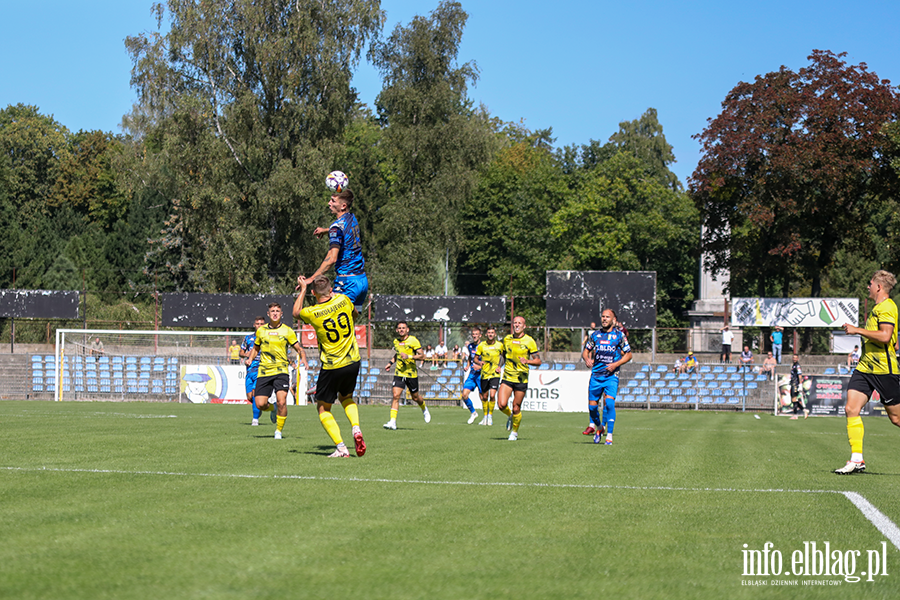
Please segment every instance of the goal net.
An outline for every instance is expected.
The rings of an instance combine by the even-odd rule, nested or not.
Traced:
[[[54,357],[46,356],[42,365],[44,376],[57,401],[170,401],[190,403],[246,403],[245,377],[246,367],[233,348],[233,343],[239,346],[249,332],[146,331],[62,329],[57,331]],[[305,403],[308,374],[302,367],[295,369],[295,355],[291,350],[291,392],[288,398],[288,404],[297,404],[295,397],[299,396],[301,403]]]

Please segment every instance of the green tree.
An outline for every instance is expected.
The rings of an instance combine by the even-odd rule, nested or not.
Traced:
[[[466,242],[460,261],[463,269],[487,276],[480,284],[467,286],[466,292],[496,295],[543,296],[546,290],[546,271],[558,265],[561,253],[557,238],[551,234],[551,219],[557,207],[564,204],[570,195],[566,179],[555,156],[540,144],[540,139],[526,139],[522,141],[514,141],[498,152],[481,177],[477,191],[461,210],[460,222]],[[529,303],[527,310],[517,303],[517,314],[524,314],[532,325],[544,322],[543,299]]]
[[[679,191],[682,187],[677,177],[668,167],[676,161],[672,146],[667,141],[663,132],[663,126],[659,123],[656,108],[648,108],[640,118],[632,121],[624,121],[619,124],[619,130],[610,137],[609,142],[616,149],[630,152],[645,165],[647,172],[661,183],[672,190]]]
[[[392,171],[390,201],[381,209],[383,226],[378,241],[382,250],[377,259],[374,285],[380,290],[410,293],[438,293],[443,291],[444,265],[449,251],[451,265],[455,264],[460,233],[458,211],[475,190],[478,170],[489,160],[493,147],[492,122],[484,111],[474,110],[467,96],[467,87],[477,81],[477,66],[472,62],[456,65],[457,57],[467,17],[459,3],[444,1],[427,17],[415,16],[407,27],[398,26],[387,40],[374,46],[369,57],[384,77],[384,86],[376,101],[378,116],[384,129],[383,144]]]
[[[731,293],[775,294],[789,295],[796,280],[809,284],[811,296],[818,296],[839,247],[849,243],[871,256],[874,249],[867,227],[873,208],[884,198],[897,195],[899,179],[886,160],[883,125],[900,117],[900,96],[888,82],[881,80],[863,64],[848,65],[841,54],[814,50],[809,65],[795,72],[786,67],[756,78],[753,83],[740,83],[727,94],[720,113],[698,137],[704,152],[689,184],[690,193],[704,220],[703,250],[712,256],[712,272],[731,271]]]
[[[309,235],[319,219],[325,217],[322,182],[336,155],[357,97],[349,82],[366,42],[379,32],[384,17],[377,0],[340,1],[235,0],[192,3],[172,0],[154,6],[160,25],[168,18],[167,32],[133,36],[125,40],[133,59],[132,82],[139,94],[139,108],[126,121],[134,135],[149,142],[165,175],[156,191],[166,195],[172,206],[164,231],[150,255],[151,264],[168,273],[170,286],[211,291],[257,289],[261,285],[285,288],[301,272],[317,267],[320,247]]]

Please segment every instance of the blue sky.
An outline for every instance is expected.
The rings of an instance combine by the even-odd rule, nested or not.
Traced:
[[[726,93],[738,83],[785,66],[800,69],[813,49],[847,52],[850,64],[865,62],[880,76],[900,84],[899,2],[862,0],[853,4],[828,0],[816,2],[770,1],[741,3],[701,1],[691,2],[623,2],[570,0],[502,2],[496,0],[462,1],[470,16],[459,57],[460,62],[476,61],[481,77],[469,96],[504,121],[523,121],[531,129],[552,127],[559,146],[608,139],[621,121],[636,119],[649,107],[657,108],[666,136],[678,159],[673,169],[683,182],[696,167],[700,146],[690,137],[703,129],[708,118],[717,116]],[[122,115],[129,111],[136,97],[129,85],[131,65],[123,44],[124,37],[155,28],[148,0],[103,0],[78,3],[39,0],[35,2],[6,2],[0,28],[0,105],[31,103],[73,131],[99,129],[118,133]],[[383,0],[382,7],[387,13],[386,34],[418,14],[429,14],[438,1]],[[364,61],[353,80],[362,101],[372,106],[381,86],[380,76]]]

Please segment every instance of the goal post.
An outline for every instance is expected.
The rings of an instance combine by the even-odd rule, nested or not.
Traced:
[[[53,373],[55,401],[139,401],[240,404],[247,402],[245,387],[246,367],[241,359],[232,358],[232,341],[239,346],[249,331],[192,331],[60,329],[56,332],[55,355],[45,357],[44,371]],[[291,350],[291,391],[288,404],[305,404],[308,374],[301,364],[296,370],[295,354]]]

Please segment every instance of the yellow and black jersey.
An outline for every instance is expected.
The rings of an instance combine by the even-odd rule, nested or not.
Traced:
[[[866,322],[865,330],[878,331],[881,324],[890,324],[893,329],[889,342],[885,344],[863,337],[864,341],[863,354],[856,368],[860,372],[880,375],[889,374],[897,375],[900,371],[895,351],[898,335],[898,309],[893,299],[887,298],[873,308]]]
[[[481,376],[484,380],[499,377],[499,362],[504,348],[503,343],[499,340],[495,340],[492,344],[485,341],[479,343],[476,349],[476,355],[479,356],[483,364],[481,371]]]
[[[527,383],[529,374],[529,366],[520,362],[521,358],[528,358],[532,355],[537,353],[538,349],[536,343],[532,337],[526,334],[519,338],[515,338],[512,334],[505,336],[502,343],[503,347],[503,353],[505,360],[502,379],[506,381],[517,383]]]
[[[355,333],[353,315],[354,307],[346,295],[335,293],[328,301],[303,308],[299,317],[304,322],[313,326],[316,332],[322,369],[329,370],[336,369],[360,361],[360,356]]]
[[[421,349],[421,345],[417,339],[413,336],[409,334],[404,341],[394,338],[393,343],[396,363],[395,370],[395,376],[409,378],[414,378],[418,376],[416,362],[413,358],[405,359],[400,357],[401,353],[406,354],[412,357]]]
[[[289,367],[288,348],[296,344],[298,339],[294,331],[283,323],[273,329],[269,324],[257,329],[255,345],[259,354],[259,363],[258,378],[266,377],[279,374],[289,374]]]

